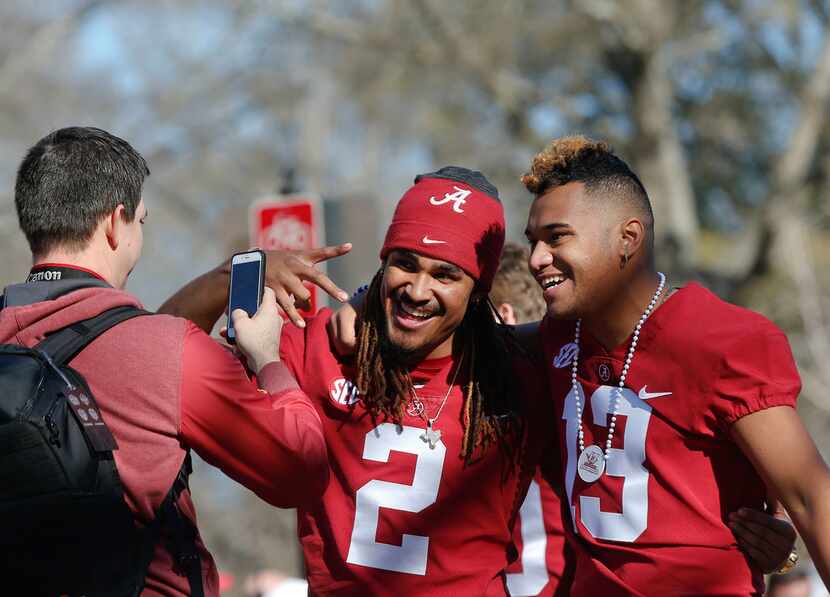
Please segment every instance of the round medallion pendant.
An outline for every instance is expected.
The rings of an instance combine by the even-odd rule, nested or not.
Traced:
[[[417,398],[412,398],[409,402],[406,409],[407,413],[411,416],[416,417],[421,416],[425,410],[423,402]]]
[[[597,445],[592,445],[585,448],[580,455],[577,464],[577,470],[580,478],[587,483],[593,483],[601,477],[605,468],[605,459],[602,451]]]

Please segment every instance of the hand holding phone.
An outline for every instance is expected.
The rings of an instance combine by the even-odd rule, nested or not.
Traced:
[[[241,309],[247,313],[249,317],[254,317],[262,301],[264,286],[266,259],[264,252],[259,249],[235,254],[232,258],[231,263],[229,294],[227,339],[230,344],[236,344],[236,335],[231,314],[235,309]]]
[[[231,320],[235,328],[237,341],[236,345],[239,352],[244,358],[250,370],[257,374],[269,363],[279,361],[279,350],[282,328],[284,323],[277,306],[274,291],[266,286],[264,291],[263,300],[255,316],[251,318],[241,308],[231,312]]]

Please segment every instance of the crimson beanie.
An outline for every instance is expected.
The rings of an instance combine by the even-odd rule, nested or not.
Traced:
[[[477,281],[480,289],[489,292],[499,264],[505,236],[504,212],[496,188],[479,172],[459,167],[449,166],[432,173],[417,176],[412,187],[399,200],[379,256],[383,259],[394,249],[405,249],[424,256],[449,262],[461,268]]]

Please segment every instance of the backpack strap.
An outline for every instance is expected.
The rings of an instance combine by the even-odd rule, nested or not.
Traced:
[[[192,471],[192,459],[188,451],[174,483],[162,503],[154,519],[145,529],[142,558],[142,585],[161,535],[162,528],[169,529],[171,536],[171,549],[176,565],[181,573],[187,576],[192,597],[204,597],[201,562],[195,540],[197,535],[196,527],[178,510],[177,501],[182,492],[189,487],[188,478]],[[99,336],[119,323],[135,317],[153,313],[131,306],[114,307],[94,317],[78,322],[51,334],[34,348],[44,351],[59,366],[68,363],[82,350]]]
[[[119,323],[138,316],[151,314],[150,312],[131,306],[123,306],[110,309],[94,317],[77,322],[49,335],[35,347],[49,355],[56,364],[60,366],[69,362],[84,348],[102,334]]]
[[[180,510],[177,505],[178,498],[184,490],[189,488],[188,478],[192,471],[192,460],[189,449],[181,468],[170,490],[160,506],[156,519],[153,524],[158,528],[153,531],[156,535],[150,550],[150,560],[152,556],[152,548],[158,540],[158,536],[161,526],[169,529],[171,534],[169,538],[169,548],[174,558],[174,566],[177,572],[187,577],[190,587],[191,597],[204,597],[201,561],[196,543],[197,531],[194,525]],[[149,568],[149,559],[147,564]]]

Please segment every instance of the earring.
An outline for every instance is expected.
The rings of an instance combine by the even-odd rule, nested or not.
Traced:
[[[622,260],[620,269],[624,269],[627,265],[629,257],[628,258],[627,246],[624,250],[624,254]]]

